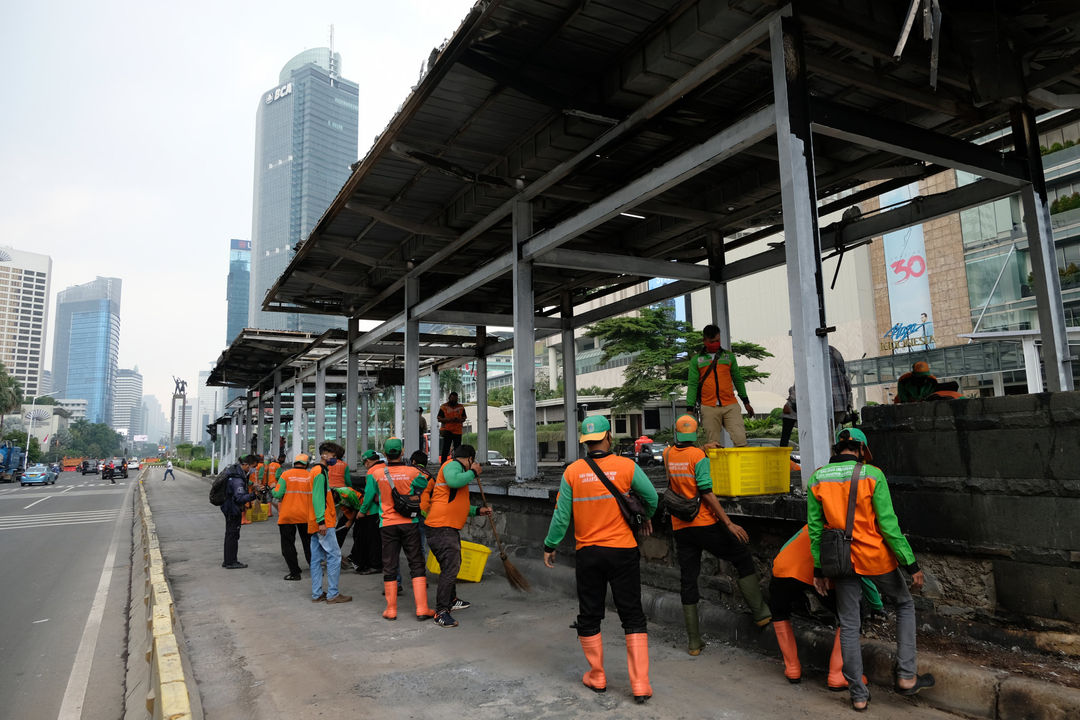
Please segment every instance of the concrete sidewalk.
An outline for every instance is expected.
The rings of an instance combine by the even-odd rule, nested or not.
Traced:
[[[381,575],[342,574],[341,591],[354,597],[353,603],[331,606],[309,602],[310,581],[287,582],[274,520],[242,527],[239,556],[249,569],[230,571],[221,568],[224,521],[219,509],[207,504],[208,480],[177,471],[177,482],[146,481],[146,487],[206,718],[324,718],[343,716],[405,718],[577,718],[591,712],[614,718],[826,718],[850,712],[846,693],[826,692],[823,673],[807,672],[801,685],[786,683],[780,662],[714,641],[697,659],[685,654],[683,628],[654,622],[650,626],[651,680],[655,695],[646,706],[635,706],[630,695],[621,629],[613,612],[603,623],[609,692],[595,695],[580,684],[586,666],[574,631],[568,627],[576,616],[572,572],[565,567],[550,571],[535,561],[514,561],[537,588],[527,595],[512,590],[501,574],[501,562],[493,552],[482,583],[459,585],[459,594],[474,605],[456,615],[462,626],[450,630],[413,620],[411,590],[401,597],[397,622],[382,620]],[[955,717],[872,686],[872,711],[876,718],[942,718]],[[434,597],[434,579],[430,577],[429,599]]]

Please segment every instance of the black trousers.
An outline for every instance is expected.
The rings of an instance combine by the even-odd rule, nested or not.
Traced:
[[[698,583],[701,566],[701,553],[704,549],[716,557],[732,563],[740,579],[757,572],[748,547],[731,534],[720,522],[710,525],[684,528],[674,532],[678,562],[680,566],[681,600],[684,605],[696,604],[700,598]]]
[[[579,603],[579,614],[577,620],[577,632],[580,637],[587,637],[599,634],[604,616],[607,588],[610,584],[613,600],[625,634],[643,633],[647,631],[647,623],[641,602],[639,548],[615,548],[596,546],[588,546],[575,551],[576,579]]]
[[[358,566],[358,552],[360,544],[359,533],[359,521],[362,517],[356,517],[351,527],[345,527],[348,520],[342,512],[338,517],[338,522],[336,530],[337,538],[339,546],[342,550],[342,555],[345,556],[344,549],[345,542],[351,532],[353,540],[352,548],[348,556],[353,563]]]
[[[445,463],[450,457],[452,451],[461,445],[462,435],[460,434],[445,433],[440,435],[440,462]]]
[[[299,574],[301,571],[295,546],[295,536],[299,533],[305,558],[309,567],[311,562],[310,535],[307,528],[307,523],[287,523],[278,525],[279,529],[281,552],[291,574]]]
[[[450,610],[456,597],[456,579],[460,570],[462,558],[460,536],[458,529],[450,527],[426,527],[428,546],[439,564],[440,572],[436,595],[436,611]]]
[[[384,580],[388,582],[397,580],[400,560],[400,552],[404,550],[412,579],[425,576],[424,558],[422,554],[419,527],[415,522],[381,527],[382,553],[382,561]]]
[[[354,544],[350,557],[358,569],[380,569],[382,565],[382,540],[378,514],[372,514],[358,517],[354,524]]]
[[[240,533],[242,513],[225,514],[224,556],[223,563],[227,565],[238,562],[237,558],[238,554],[238,542]]]

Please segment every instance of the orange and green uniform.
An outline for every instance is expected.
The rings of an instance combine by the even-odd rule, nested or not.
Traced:
[[[378,463],[368,470],[362,505],[359,512],[366,514],[378,507],[380,511],[380,527],[411,523],[416,524],[419,519],[409,519],[399,514],[394,507],[390,485],[385,473],[388,471],[396,489],[403,495],[413,495],[423,492],[428,482],[427,478],[415,467],[401,463],[391,462],[390,464]]]
[[[746,402],[747,394],[744,381],[733,352],[721,349],[716,355],[717,361],[710,370],[714,356],[702,351],[696,352],[691,356],[688,370],[686,404],[691,407],[697,404],[708,407],[729,405],[735,403],[737,397]]]
[[[282,554],[289,568],[290,576],[299,576],[300,568],[295,547],[296,534],[300,534],[303,553],[310,566],[310,535],[308,531],[308,516],[311,505],[312,479],[308,470],[302,467],[294,467],[280,473],[272,497],[278,501],[278,524]]]
[[[438,419],[441,424],[441,432],[459,435],[463,434],[463,424],[466,417],[465,406],[459,403],[452,406],[448,404],[441,405],[438,414]]]
[[[681,443],[675,446],[666,448],[663,456],[669,479],[669,486],[673,491],[691,499],[699,494],[710,493],[714,490],[710,472],[710,463],[704,451],[693,445],[685,445]],[[715,524],[720,520],[706,504],[702,503],[698,515],[690,522],[671,516],[673,532],[689,527],[701,527]]]
[[[351,474],[347,463],[339,459],[332,465],[327,464],[325,468],[328,475],[329,485],[333,488],[352,487]]]
[[[423,492],[429,480],[417,468],[398,461],[373,465],[368,471],[363,502],[359,512],[366,514],[378,507],[380,511],[380,534],[382,542],[382,555],[383,575],[386,591],[396,593],[396,584],[401,550],[405,551],[418,603],[423,590],[423,607],[418,605],[418,617],[427,612],[425,569],[417,517],[412,519],[403,516],[394,509],[391,484],[403,495],[415,495]],[[392,603],[388,595],[388,613],[392,605],[396,614],[396,594]]]
[[[770,585],[770,606],[774,621],[786,620],[790,615],[792,605],[796,602],[801,602],[805,591],[813,586],[814,566],[808,526],[804,525],[799,531],[788,540],[774,559],[772,565],[772,573],[773,579]],[[862,578],[863,595],[874,610],[883,610],[882,598],[876,587],[869,579]],[[835,610],[833,602],[829,602],[830,609]]]
[[[339,487],[337,491],[338,504],[342,509],[344,515],[351,520],[357,515],[362,503],[362,498],[357,491],[349,487]]]
[[[440,574],[436,594],[436,612],[450,611],[456,597],[456,579],[460,570],[462,557],[459,531],[464,525],[467,518],[476,514],[477,508],[470,503],[468,484],[475,479],[475,472],[464,468],[463,464],[457,460],[448,460],[440,468],[435,479],[431,481],[422,496],[421,509],[425,519],[428,546],[439,564]]]
[[[312,489],[310,509],[307,517],[308,529],[309,534],[317,533],[321,524],[331,529],[335,527],[337,521],[334,502],[326,477],[321,471],[312,478]]]
[[[900,530],[884,474],[874,465],[863,465],[858,485],[850,556],[857,575],[875,576],[890,573],[900,565],[909,573],[919,572],[913,550]],[[820,574],[820,541],[824,528],[845,528],[850,483],[855,460],[839,456],[813,473],[808,483],[807,503],[809,539],[815,574]]]

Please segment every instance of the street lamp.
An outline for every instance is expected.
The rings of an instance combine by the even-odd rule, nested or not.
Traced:
[[[32,399],[31,410],[25,415],[29,420],[29,425],[27,433],[27,438],[26,447],[24,453],[24,466],[23,470],[25,471],[28,466],[28,452],[34,421],[37,417],[35,411],[36,399],[50,395],[50,393],[46,393],[37,396]]]

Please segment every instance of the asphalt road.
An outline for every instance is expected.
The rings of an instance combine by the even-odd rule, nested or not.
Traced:
[[[66,472],[51,486],[0,485],[0,541],[4,550],[0,556],[3,608],[0,618],[0,717],[27,720],[62,718],[118,718],[123,713],[129,568],[131,563],[131,491],[135,483],[135,474],[113,486],[97,476]]]
[[[311,604],[307,567],[302,582],[287,582],[274,520],[242,526],[239,558],[250,566],[242,571],[221,569],[224,522],[219,509],[207,504],[209,481],[177,470],[177,482],[146,481],[146,488],[206,720],[281,718],[296,720],[345,717],[521,720],[600,718],[649,718],[808,719],[846,717],[850,712],[846,693],[827,692],[822,671],[807,670],[800,686],[785,682],[780,661],[714,642],[697,658],[686,655],[684,629],[650,623],[650,676],[655,695],[646,706],[635,706],[629,692],[625,650],[617,617],[610,611],[602,626],[609,691],[599,696],[582,687],[581,676],[586,667],[575,633],[568,626],[577,613],[576,601],[568,595],[574,576],[564,564],[550,571],[537,560],[514,558],[514,562],[536,589],[527,595],[508,588],[497,554],[491,554],[482,583],[459,583],[458,592],[474,606],[455,615],[461,626],[450,630],[414,620],[411,588],[400,598],[398,621],[384,621],[381,575],[342,574],[341,589],[355,600],[342,605]],[[929,720],[953,717],[873,686],[872,715],[878,720]],[[433,599],[435,576],[429,574],[429,598]]]

